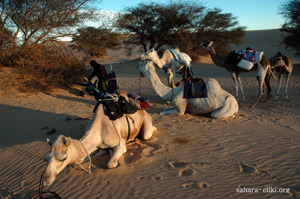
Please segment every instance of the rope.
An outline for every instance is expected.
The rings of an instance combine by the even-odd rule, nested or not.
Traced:
[[[31,196],[29,199],[34,199],[38,197],[38,199],[52,199],[50,198],[57,199],[61,199],[61,198],[57,193],[50,191],[43,191],[43,187],[44,173],[43,173],[40,178],[39,187],[39,192]]]
[[[86,149],[81,141],[79,141],[81,144],[83,148],[89,159],[89,170],[88,171],[83,167],[81,163],[79,163],[80,167],[85,171],[88,173],[91,173],[91,166],[92,162],[91,164],[91,158]]]
[[[127,122],[128,128],[128,134],[126,142],[127,141],[128,141],[130,137],[130,124],[128,120],[128,116],[126,115],[125,117]]]
[[[139,72],[139,93],[138,91],[140,97],[141,96],[141,92],[140,94],[141,90],[140,92],[141,88],[141,72]]]

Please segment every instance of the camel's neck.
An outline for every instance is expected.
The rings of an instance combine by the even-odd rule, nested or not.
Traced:
[[[161,59],[158,55],[156,51],[152,54],[154,55],[151,57],[151,61],[156,64],[159,68],[163,68],[164,64],[165,66],[165,61],[164,63],[163,59]]]
[[[173,73],[169,73],[168,76],[168,85],[172,86],[170,87],[172,88],[176,88],[176,86],[174,82],[173,75]]]
[[[80,141],[87,152],[89,154],[91,153],[97,149],[99,145],[99,139],[101,142],[101,137],[100,133],[101,129],[103,116],[104,114],[103,110],[103,106],[104,105],[100,104],[97,109],[93,117],[89,123],[86,129],[85,135],[78,141]]]
[[[155,71],[155,69],[152,70],[154,70],[153,72],[147,71],[146,75],[149,80],[151,83],[154,89],[159,96],[165,100],[169,101],[170,100],[172,99],[172,89],[174,88],[167,87],[163,84]]]
[[[220,58],[217,54],[215,48],[214,49],[213,45],[209,51],[210,54],[213,62],[214,64],[220,67],[224,67],[224,63],[225,61]]]

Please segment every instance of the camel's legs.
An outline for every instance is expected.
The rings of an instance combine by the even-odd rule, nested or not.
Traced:
[[[264,82],[267,70],[268,70],[268,66],[265,70],[262,66],[262,65],[259,64],[258,67],[258,73],[257,77],[259,82],[259,93],[256,100],[255,101],[252,106],[252,108],[254,108],[259,100],[260,100],[263,95],[263,90]]]
[[[271,87],[270,82],[271,76],[268,76],[268,78],[266,74],[265,81],[267,88],[267,96],[265,100],[266,101],[272,97],[271,92]]]
[[[143,122],[142,131],[141,135],[144,140],[147,140],[151,138],[153,134],[153,133],[157,131],[157,129],[152,123],[152,119],[150,115],[145,111],[145,117]]]
[[[276,94],[275,99],[275,101],[278,101],[280,89],[281,88],[282,76],[283,76],[280,72],[278,75],[278,85]]]
[[[236,74],[237,79],[238,81],[238,85],[241,91],[243,101],[246,101],[245,94],[244,96],[243,86],[240,78],[238,74]]]
[[[288,83],[291,75],[291,73],[287,73],[289,74],[286,74],[285,87],[285,100],[289,100],[288,97],[287,91],[288,87]]]
[[[235,95],[238,100],[238,86],[239,88],[237,78],[235,73],[230,73],[234,83],[235,89]]]
[[[107,167],[110,168],[114,168],[118,165],[118,161],[121,156],[127,151],[126,146],[125,140],[124,139],[120,139],[120,141],[119,145],[114,148],[113,151],[113,155],[112,153],[111,158],[107,164]]]

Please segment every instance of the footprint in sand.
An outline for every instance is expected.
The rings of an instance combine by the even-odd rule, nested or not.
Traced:
[[[243,163],[239,163],[240,172],[245,173],[247,173],[253,175],[257,172],[257,168],[252,167],[247,165]]]
[[[157,176],[153,176],[150,178],[154,181],[158,181],[162,179],[162,176],[160,175],[155,175]]]
[[[184,183],[182,186],[185,188],[191,189],[200,188],[208,188],[209,186],[209,184],[204,182],[189,181],[189,182]]]
[[[190,168],[187,162],[181,161],[169,161],[167,167],[169,168],[171,167],[173,169],[180,169],[178,175],[181,176],[191,176],[195,174],[197,172],[194,169]]]
[[[174,169],[180,168],[184,168],[187,167],[188,163],[183,161],[170,161],[169,163],[168,161],[168,166]]]
[[[196,172],[196,171],[190,168],[185,168],[187,169],[183,169],[179,171],[179,176],[191,176],[195,174]]]
[[[156,175],[154,176],[140,176],[136,179],[141,180],[150,179],[154,181],[158,181],[164,178],[160,175]]]
[[[269,173],[268,172],[258,168],[257,166],[253,167],[250,166],[243,163],[239,163],[240,172],[245,173],[247,173],[253,175],[258,175],[264,177],[269,176]]]

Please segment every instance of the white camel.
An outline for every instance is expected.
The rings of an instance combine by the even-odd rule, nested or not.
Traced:
[[[44,177],[44,185],[51,185],[54,181],[56,177],[67,165],[74,164],[81,164],[91,153],[100,148],[111,148],[111,158],[107,164],[107,168],[113,168],[117,166],[118,160],[126,151],[126,142],[133,141],[140,131],[142,139],[148,140],[157,129],[153,126],[151,117],[145,110],[139,110],[135,113],[120,118],[113,121],[104,113],[104,107],[102,102],[98,107],[93,117],[86,128],[85,135],[79,140],[74,139],[60,135],[52,146],[51,150],[47,156],[50,158]]]
[[[266,83],[267,89],[267,98],[265,99],[269,99],[271,96],[270,91],[271,93],[271,89],[270,85],[269,80],[270,79],[266,78],[265,79],[267,72],[271,72],[270,69],[270,62],[266,56],[262,55],[261,61],[253,66],[251,70],[246,70],[239,67],[237,65],[232,59],[235,55],[235,51],[232,51],[226,58],[222,59],[220,57],[216,52],[216,51],[213,45],[213,41],[209,41],[211,42],[204,42],[200,44],[200,48],[205,48],[209,53],[215,65],[224,68],[230,73],[235,85],[236,97],[238,100],[238,89],[240,89],[242,96],[243,100],[245,101],[246,99],[244,94],[243,87],[239,74],[243,72],[257,71],[257,75],[256,75],[259,82],[259,93],[255,101],[251,107],[255,107],[257,103],[261,98],[263,95],[263,89],[264,83]]]
[[[154,49],[150,49],[145,53],[141,55],[141,60],[146,61],[146,60],[150,60],[156,64],[159,68],[164,69],[166,73],[168,68],[172,68],[174,72],[180,72],[181,70],[182,77],[185,78],[185,72],[187,72],[187,77],[191,77],[192,75],[191,63],[192,59],[191,60],[190,56],[185,53],[181,52],[177,49],[166,49],[164,52],[162,57],[160,58],[157,53]],[[176,82],[176,77],[174,73],[174,82]]]
[[[162,98],[167,101],[171,101],[174,106],[174,108],[170,110],[165,110],[159,114],[166,115],[174,114],[183,115],[187,112],[194,115],[199,114],[206,114],[210,113],[211,118],[219,118],[234,117],[238,112],[238,104],[234,96],[223,90],[219,84],[215,79],[211,78],[206,81],[207,93],[208,96],[205,98],[190,98],[188,99],[183,97],[184,91],[184,86],[180,86],[175,88],[166,87],[161,81],[156,72],[154,65],[152,61],[138,63],[138,67],[139,69],[149,80],[157,94]]]
[[[287,95],[288,83],[293,69],[293,65],[289,57],[282,54],[283,53],[278,52],[276,55],[271,58],[270,59],[271,64],[271,68],[274,69],[277,74],[278,78],[278,86],[275,98],[275,101],[278,101],[279,93],[281,85],[282,77],[285,73],[285,100],[288,100],[288,93]]]

